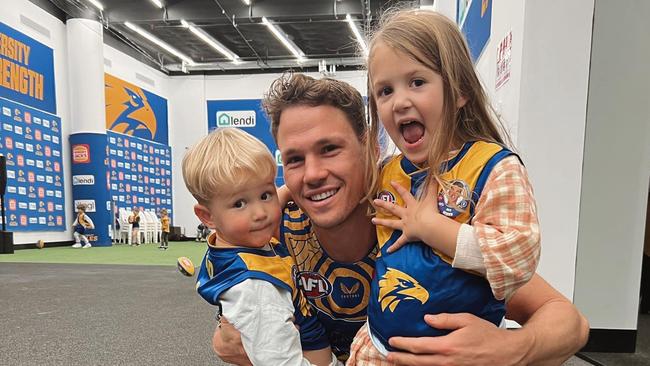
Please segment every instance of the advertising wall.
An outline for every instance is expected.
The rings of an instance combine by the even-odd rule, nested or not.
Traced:
[[[62,165],[61,120],[56,116],[0,98],[0,122],[1,126],[0,153],[7,158],[7,187],[5,200],[8,231],[64,231],[66,227],[64,206],[65,198],[63,184],[64,178]]]

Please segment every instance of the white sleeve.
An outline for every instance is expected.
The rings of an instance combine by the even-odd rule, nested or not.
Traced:
[[[249,279],[230,288],[219,296],[223,314],[235,327],[241,333],[242,343],[245,351],[253,365],[308,366],[312,364],[303,357],[299,333],[292,321],[294,309],[289,292],[263,280]]]
[[[462,224],[459,230],[457,240],[456,251],[452,265],[453,267],[468,270],[472,270],[480,273],[485,276],[486,274],[486,268],[480,246],[473,227],[467,224]]]

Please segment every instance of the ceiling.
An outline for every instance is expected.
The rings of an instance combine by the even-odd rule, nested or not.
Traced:
[[[105,8],[101,12],[87,0],[48,0],[63,11],[67,18],[86,17],[98,19],[105,25],[105,33],[136,51],[151,64],[170,74],[191,73],[269,72],[291,68],[314,70],[325,60],[328,70],[332,70],[332,64],[337,69],[357,68],[364,63],[358,52],[359,46],[353,33],[346,20],[349,13],[363,34],[372,27],[378,15],[391,5],[408,6],[431,5],[433,0],[400,1],[396,0],[250,0],[251,5],[246,5],[243,0],[161,0],[164,6],[161,10],[148,0],[99,0]],[[201,40],[181,23],[181,19],[193,24],[239,56],[241,63],[234,63]],[[182,63],[180,59],[151,42],[125,25],[127,21],[138,26],[167,43],[192,59],[194,66]],[[281,29],[305,55],[305,61],[298,63],[296,58],[270,31],[262,22],[262,17],[266,17]]]

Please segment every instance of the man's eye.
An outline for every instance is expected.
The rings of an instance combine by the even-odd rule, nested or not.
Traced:
[[[244,200],[237,200],[233,205],[234,208],[241,208],[245,207],[246,203]]]
[[[288,157],[287,159],[283,159],[285,165],[293,164],[298,163],[302,160],[300,157]]]
[[[324,154],[325,153],[328,153],[333,151],[337,149],[339,147],[335,145],[325,145],[322,150]]]

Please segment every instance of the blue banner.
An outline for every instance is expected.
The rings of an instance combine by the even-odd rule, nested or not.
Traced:
[[[7,158],[7,187],[5,199],[7,208],[7,222],[8,230],[17,232],[38,231],[65,231],[64,179],[62,161],[61,122],[58,117],[0,98],[0,153]]]
[[[85,231],[85,235],[94,246],[111,246],[110,229],[112,221],[106,175],[106,149],[107,139],[105,134],[97,133],[76,133],[69,136],[72,156],[71,172],[72,176],[72,192],[74,200],[73,209],[73,217],[76,217],[76,207],[80,204],[86,205],[86,213],[94,223],[95,229]]]
[[[487,43],[490,37],[491,33],[492,0],[457,0],[457,21],[467,40],[473,62],[476,63]]]
[[[275,158],[278,169],[276,180],[276,185],[280,186],[284,184],[283,175],[283,171],[280,153],[270,131],[270,123],[262,107],[260,99],[248,99],[244,100],[207,100],[208,118],[208,128],[210,131],[219,127],[237,127],[254,136],[264,143]]]
[[[129,211],[135,207],[141,210],[152,210],[158,213],[161,208],[166,208],[171,219],[173,218],[172,203],[172,180],[171,147],[139,138],[107,131],[108,140],[107,175],[111,200],[115,202],[118,208],[125,208]]]
[[[6,98],[56,115],[55,81],[52,49],[0,22],[0,97]]]
[[[167,100],[138,86],[125,81],[109,74],[105,74],[106,129],[112,131],[153,141],[166,145],[168,144],[168,117]]]

